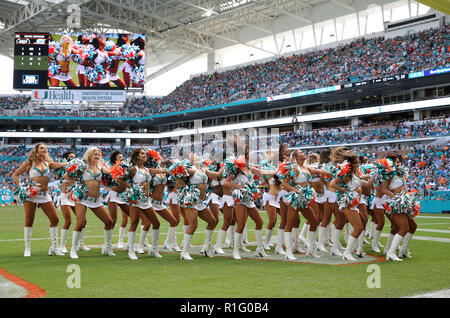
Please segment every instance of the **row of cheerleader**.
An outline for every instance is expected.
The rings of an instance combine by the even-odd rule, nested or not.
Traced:
[[[128,257],[133,260],[148,247],[148,255],[161,258],[159,251],[160,222],[158,215],[170,224],[164,247],[169,251],[179,252],[182,260],[194,260],[190,254],[192,238],[197,229],[199,218],[206,223],[205,239],[200,251],[204,256],[225,255],[224,245],[233,248],[232,259],[241,259],[241,252],[251,252],[246,247],[247,239],[246,228],[249,217],[255,224],[256,249],[253,256],[264,258],[274,246],[274,254],[282,255],[288,260],[297,260],[295,253],[305,253],[307,257],[320,257],[319,250],[351,262],[365,256],[364,245],[369,224],[373,224],[371,248],[374,253],[381,253],[379,240],[387,217],[392,225],[384,251],[387,260],[401,261],[404,257],[411,258],[409,244],[417,226],[414,217],[419,213],[420,205],[405,187],[408,174],[403,165],[401,155],[391,153],[370,163],[366,157],[360,157],[346,147],[338,147],[307,155],[301,150],[289,150],[282,144],[278,152],[270,152],[257,164],[250,164],[248,147],[242,157],[231,156],[219,163],[192,153],[188,159],[163,161],[159,153],[153,149],[135,148],[127,160],[120,151],[113,152],[107,162],[102,157],[102,152],[96,147],[88,148],[81,159],[69,151],[60,159],[53,160],[48,154],[46,144],[40,143],[35,145],[25,161],[13,174],[15,199],[24,205],[25,223],[24,229],[25,249],[24,256],[31,256],[32,225],[38,204],[49,219],[51,245],[47,254],[63,256],[66,252],[74,259],[79,258],[77,251],[89,249],[84,242],[88,207],[104,224],[104,240],[101,254],[114,256],[112,235],[120,209],[123,221],[120,225],[118,247],[122,248],[128,220]],[[48,190],[51,169],[62,184],[60,208],[65,220],[61,233],[61,243],[58,239],[58,214]],[[76,224],[73,230],[70,252],[66,249],[66,241],[71,221],[71,212],[76,215]],[[260,199],[269,218],[263,239],[263,219],[255,203]],[[108,209],[101,203],[100,190],[102,185],[110,189],[106,199]],[[183,238],[180,249],[176,236],[181,217],[183,218]],[[220,213],[223,220],[214,246],[212,242],[213,233],[220,220]],[[142,222],[139,244],[135,246],[136,228]],[[279,214],[280,219],[276,240],[271,240]],[[341,233],[346,224],[345,248],[341,242]],[[300,234],[300,214],[306,219]],[[151,226],[151,246],[146,239]],[[263,184],[265,191],[257,186],[256,179]]]
[[[103,35],[87,34],[79,36],[76,43],[69,34],[61,35],[60,42],[50,41],[49,46],[48,63],[48,75],[51,86],[58,86],[61,80],[67,87],[72,88],[77,86],[84,87],[109,88],[112,83],[119,87],[142,87],[145,80],[145,42],[140,36],[132,41],[129,34],[121,34],[115,43],[112,39],[108,39]],[[70,73],[70,69],[72,62],[77,66],[77,73],[79,85],[76,84]],[[119,66],[121,61],[120,70],[123,74],[123,81],[118,74]]]

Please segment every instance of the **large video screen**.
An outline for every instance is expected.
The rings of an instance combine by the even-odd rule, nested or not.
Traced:
[[[14,89],[103,89],[112,90],[117,89],[140,90],[144,89],[145,79],[145,34],[91,33],[15,33],[14,60]]]

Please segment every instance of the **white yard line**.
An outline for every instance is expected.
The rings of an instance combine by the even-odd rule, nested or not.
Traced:
[[[450,243],[450,238],[441,238],[437,237],[419,236],[415,235],[411,238],[414,240],[419,240],[430,241],[441,242]],[[384,234],[384,233],[380,236],[384,237],[388,237],[388,234]]]
[[[439,219],[450,219],[450,216],[447,217],[443,216],[428,216],[420,215],[415,218],[424,218]]]
[[[422,294],[418,294],[418,295],[403,297],[406,298],[450,298],[450,289],[445,289],[447,290],[443,290]]]
[[[417,231],[433,232],[438,233],[450,233],[450,230],[443,230],[431,229],[417,228]]]

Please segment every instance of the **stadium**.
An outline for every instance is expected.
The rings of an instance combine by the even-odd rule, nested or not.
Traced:
[[[450,8],[438,1],[348,0],[146,0],[2,0],[0,14],[0,59],[3,70],[0,103],[0,298],[82,298],[169,299],[167,312],[199,312],[201,307],[188,308],[183,300],[200,305],[216,299],[216,314],[224,312],[274,312],[290,302],[273,304],[267,299],[340,298],[448,298],[450,294],[449,260],[450,226],[449,152],[450,88]],[[227,305],[217,299],[234,300],[234,306]]]

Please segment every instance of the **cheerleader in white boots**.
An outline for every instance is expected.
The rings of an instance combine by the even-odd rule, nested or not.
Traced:
[[[151,182],[152,188],[149,194],[151,204],[156,212],[158,214],[169,223],[168,237],[170,242],[176,240],[175,236],[176,232],[177,221],[163,202],[164,198],[164,191],[167,181],[166,173],[157,173],[152,176]],[[147,151],[149,158],[146,165],[151,169],[159,169],[161,168],[160,164],[161,160],[159,153],[152,149]],[[152,227],[152,244],[150,249],[148,255],[153,255],[156,257],[161,257],[158,251],[158,239],[160,231],[159,228]]]
[[[82,173],[80,177],[75,179],[85,190],[86,196],[78,197],[80,201],[76,201],[75,208],[77,220],[77,224],[73,231],[72,242],[72,247],[70,253],[70,257],[75,259],[78,258],[77,249],[82,228],[86,220],[86,212],[88,207],[104,224],[104,233],[106,245],[106,253],[110,256],[115,256],[112,247],[112,230],[113,222],[109,214],[102,204],[100,197],[100,186],[102,178],[102,174],[108,174],[111,172],[105,166],[101,166],[102,153],[99,148],[93,147],[87,150],[83,156],[83,160],[85,167],[81,169]],[[63,177],[69,180],[74,179],[71,173],[71,167],[69,167],[65,176]],[[69,190],[69,195],[73,197],[77,196],[76,189]]]
[[[125,191],[125,186],[117,184],[112,187],[107,196],[106,199],[108,206],[108,210],[110,214],[113,221],[113,227],[115,226],[118,216],[118,211],[120,207],[122,218],[122,222],[119,228],[118,248],[124,248],[123,239],[126,232],[126,225],[128,218],[130,214],[129,206],[118,195],[124,191]],[[110,159],[110,164],[114,165],[118,162],[124,161],[125,159],[123,155],[120,151],[116,150],[111,154]]]
[[[392,238],[391,244],[386,244],[387,249],[386,258],[388,260],[401,261],[403,260],[396,255],[396,251],[404,237],[409,231],[409,217],[410,209],[408,205],[410,202],[408,195],[406,192],[405,181],[405,174],[404,169],[401,165],[401,161],[399,156],[393,153],[386,155],[386,158],[392,160],[396,169],[396,174],[393,175],[387,180],[382,183],[380,188],[381,192],[389,197],[386,201],[386,212],[390,217],[391,222],[396,225],[393,228],[398,230]]]
[[[288,205],[284,201],[284,196],[289,193],[281,187],[276,200],[280,205],[279,213],[280,215],[280,223],[277,232],[277,244],[275,250],[275,254],[281,255],[285,255],[285,251],[283,250],[285,226],[286,226],[287,220]],[[281,144],[279,150],[279,164],[283,162],[288,162],[289,160],[290,151],[288,149],[288,144]],[[299,244],[298,243],[296,248],[295,245],[293,248],[301,251]]]
[[[279,213],[280,205],[278,196],[281,189],[281,182],[276,174],[276,168],[272,165],[273,157],[274,153],[268,152],[266,157],[269,158],[264,160],[260,163],[260,169],[267,171],[272,171],[273,176],[265,177],[263,178],[264,182],[268,189],[268,191],[263,194],[262,203],[268,215],[268,224],[266,229],[266,233],[263,246],[265,250],[270,250],[270,247],[273,246],[271,243],[272,234],[276,224],[277,218],[277,213]]]
[[[166,184],[168,190],[168,194],[166,199],[165,199],[164,203],[170,207],[171,213],[174,217],[176,221],[174,226],[175,228],[174,233],[172,233],[172,238],[168,235],[164,243],[164,247],[169,251],[182,252],[177,242],[176,230],[180,222],[180,217],[183,212],[184,215],[184,210],[179,206],[177,198],[177,190],[179,186],[177,183],[177,181],[172,179],[171,176],[168,176]],[[185,232],[183,229],[183,233]]]
[[[228,182],[225,178],[220,181],[222,186],[223,194],[220,201],[219,207],[223,214],[223,224],[219,231],[214,251],[217,254],[226,254],[222,249],[222,239],[226,234],[226,247],[234,247],[235,219],[235,214],[234,209],[235,203],[232,194],[233,187],[231,182],[232,178],[228,178]],[[244,248],[243,245],[242,243],[242,248]]]
[[[346,260],[357,261],[352,255],[353,248],[359,237],[363,229],[363,228],[358,208],[360,195],[361,191],[362,183],[357,174],[358,164],[359,163],[358,156],[354,154],[344,156],[342,163],[337,165],[336,178],[332,180],[331,185],[334,188],[339,191],[337,199],[339,209],[344,214],[346,218],[353,227],[353,231],[348,240],[346,248],[343,254],[343,259]]]
[[[148,160],[148,156],[144,148],[138,148],[133,150],[130,160],[131,166],[129,170],[129,176],[131,180],[131,184],[126,183],[123,178],[118,179],[118,182],[127,187],[127,190],[121,195],[124,200],[130,202],[130,225],[128,233],[128,255],[131,260],[136,260],[138,259],[135,253],[134,245],[136,233],[136,229],[142,213],[146,217],[155,229],[159,229],[160,224],[155,211],[150,202],[149,193],[149,182],[151,179],[151,174],[148,168],[143,165]],[[152,173],[163,173],[167,170],[159,169],[152,169]]]
[[[326,187],[319,174],[312,174],[311,185],[315,192],[315,203],[313,203],[313,208],[314,206],[317,208],[318,216],[320,223],[318,227],[318,235],[317,248],[319,251],[328,252],[325,247],[325,243],[327,227],[329,221],[322,226],[324,219],[324,203],[326,199]],[[315,169],[319,169],[320,157],[319,155],[314,153],[314,154],[309,155],[305,165]]]
[[[72,218],[71,217],[72,211],[75,215],[75,202],[71,200],[68,196],[67,192],[67,188],[70,184],[69,180],[65,179],[62,182],[62,186],[59,204],[60,209],[65,221],[63,226],[61,230],[61,234],[60,251],[63,253],[68,253],[66,246],[67,235],[70,227]],[[68,162],[72,159],[76,158],[76,154],[71,151],[64,153],[62,157]]]
[[[311,173],[316,173],[330,174],[328,171],[305,167],[304,163],[306,159],[306,155],[301,150],[297,149],[291,153],[289,164],[280,164],[277,174],[283,179],[282,187],[289,193],[283,197],[288,205],[288,211],[287,222],[285,230],[286,259],[293,260],[297,259],[293,255],[291,230],[296,221],[299,222],[299,212],[310,222],[310,228],[307,234],[307,239],[309,246],[305,256],[310,257],[318,257],[316,249],[316,240],[315,236],[317,227],[319,222],[314,212],[311,207],[314,200],[314,191],[310,185]]]
[[[327,211],[331,211],[335,218],[334,222],[332,226],[331,235],[332,247],[330,250],[330,254],[336,256],[342,256],[340,239],[343,228],[347,221],[345,215],[338,210],[337,196],[336,189],[331,186],[331,180],[326,182],[327,196],[327,200],[325,203],[325,214],[327,214]],[[343,163],[343,158],[347,155],[351,153],[348,147],[337,147],[332,149],[329,155],[330,157],[330,163],[326,166],[328,171],[335,171],[337,164]]]
[[[217,224],[217,221],[209,209],[204,203],[208,179],[208,174],[200,167],[201,158],[194,154],[190,154],[190,160],[178,162],[169,167],[169,172],[181,181],[184,186],[179,189],[177,198],[180,206],[184,208],[185,218],[189,225],[184,235],[180,257],[182,260],[193,260],[189,253],[189,246],[198,225],[198,219],[199,217],[207,223],[205,234],[205,240],[200,252],[207,257],[213,257],[212,248],[210,251],[213,231]]]
[[[48,191],[48,186],[50,174],[49,169],[56,169],[65,167],[66,163],[57,163],[52,160],[48,154],[47,146],[43,143],[37,143],[29,154],[27,160],[13,173],[12,178],[18,190],[21,186],[19,178],[22,174],[26,173],[32,182],[36,183],[38,192],[34,197],[26,199],[24,203],[25,215],[25,224],[24,229],[25,247],[24,256],[27,257],[31,256],[31,246],[32,228],[34,221],[36,208],[38,204],[47,216],[50,222],[50,228],[51,246],[47,255],[56,255],[63,256],[64,254],[59,250],[58,239],[58,224],[59,220],[56,208]]]
[[[226,158],[224,166],[224,173],[226,177],[225,185],[234,189],[232,192],[232,196],[235,201],[236,229],[234,241],[233,256],[234,259],[241,259],[240,252],[239,252],[242,247],[242,237],[248,217],[250,217],[255,223],[255,234],[257,242],[257,247],[254,255],[257,257],[267,257],[263,247],[262,230],[263,221],[254,202],[255,199],[258,195],[258,191],[254,182],[252,170],[263,175],[269,175],[258,169],[249,167],[247,161],[249,156],[248,149],[246,147],[245,157],[235,158]]]

